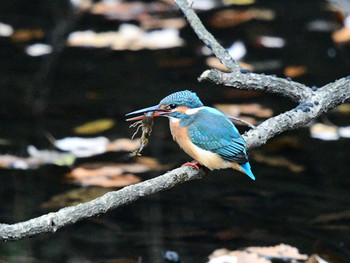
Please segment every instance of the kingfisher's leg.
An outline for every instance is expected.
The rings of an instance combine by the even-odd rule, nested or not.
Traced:
[[[193,162],[188,162],[183,164],[182,166],[192,166],[195,167],[199,172],[200,168],[199,169],[200,164],[196,161],[191,161]]]

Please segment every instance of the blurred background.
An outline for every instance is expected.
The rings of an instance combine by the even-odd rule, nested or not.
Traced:
[[[125,120],[125,113],[156,104],[165,96],[176,91],[187,89],[196,92],[205,105],[216,107],[229,115],[239,117],[257,125],[266,119],[297,106],[289,100],[264,93],[240,91],[206,82],[198,83],[197,79],[204,70],[211,68],[226,70],[195,35],[173,1],[56,0],[34,1],[2,0],[0,7],[0,222],[9,224],[29,219],[64,207],[93,199],[109,191],[157,176],[190,160],[172,140],[166,118],[156,119],[149,145],[144,149],[140,158],[130,158],[129,153],[137,148],[138,140],[130,140],[135,131]],[[349,190],[350,104],[344,104],[303,128],[281,134],[263,146],[250,151],[250,162],[257,180],[253,181],[238,172],[228,170],[211,172],[205,179],[187,183],[108,213],[61,229],[57,232],[15,242],[0,243],[0,262],[164,262],[163,251],[176,251],[184,262],[208,262],[208,256],[219,247],[234,250],[252,246],[272,246],[285,243],[308,255],[316,254],[330,262],[350,262],[350,194]],[[290,1],[226,0],[195,0],[193,6],[207,28],[243,67],[257,73],[272,74],[304,83],[314,89],[350,74],[350,8],[347,1],[296,0]],[[238,130],[243,133],[249,129],[237,123]]]

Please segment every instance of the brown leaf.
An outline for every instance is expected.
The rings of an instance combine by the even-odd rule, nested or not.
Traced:
[[[245,251],[230,251],[226,249],[218,249],[213,252],[209,257],[209,259],[210,259],[208,263],[256,263],[271,263],[271,261],[263,257],[259,257],[258,255],[253,253],[249,253]]]
[[[284,70],[284,74],[286,77],[295,78],[299,77],[303,75],[307,72],[307,68],[304,66],[286,66]]]
[[[308,256],[304,254],[300,254],[297,248],[284,244],[280,244],[280,245],[265,247],[249,247],[245,249],[245,251],[259,255],[261,257],[271,258],[282,259],[306,260],[307,260]]]
[[[119,167],[115,167],[107,166],[106,167],[102,167],[98,169],[87,169],[80,167],[74,169],[66,176],[69,178],[74,178],[76,183],[86,179],[90,177],[110,177],[118,175],[120,175],[125,171],[121,168]]]
[[[135,151],[138,147],[139,143],[139,139],[132,140],[130,139],[120,138],[122,139],[117,139],[109,143],[106,148],[106,151],[126,151],[130,152]]]
[[[141,181],[141,178],[138,177],[132,174],[121,174],[123,175],[109,176],[96,176],[88,177],[78,182],[81,184],[85,186],[92,185],[106,187],[122,187],[137,183]]]
[[[157,159],[149,157],[147,157],[141,156],[143,157],[138,157],[136,160],[137,163],[145,165],[149,167],[150,169],[155,171],[164,170],[170,169],[172,166],[171,164],[160,164]]]
[[[27,41],[42,39],[44,36],[44,32],[40,29],[20,29],[16,31],[15,31],[13,35],[11,36],[11,40],[15,42],[29,42]]]
[[[210,26],[218,28],[230,28],[249,21],[253,19],[254,17],[254,13],[249,10],[243,10],[227,9],[225,10],[216,12],[209,20],[208,22]]]
[[[86,123],[75,128],[74,127],[74,131],[76,134],[85,135],[94,134],[102,132],[107,130],[111,128],[115,125],[115,122],[111,119],[98,119],[100,120],[96,120]]]
[[[339,30],[335,31],[332,35],[332,38],[334,42],[338,44],[342,44],[349,43],[350,41],[350,28],[348,27],[344,27]]]
[[[146,30],[156,29],[163,28],[176,28],[180,29],[184,27],[187,23],[185,19],[183,18],[175,18],[161,19],[153,18],[153,17],[150,19],[145,19],[141,21],[141,27]]]

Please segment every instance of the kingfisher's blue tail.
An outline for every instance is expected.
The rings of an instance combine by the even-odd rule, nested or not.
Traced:
[[[239,165],[246,174],[253,180],[255,180],[255,177],[252,172],[251,169],[249,162],[243,164],[239,164]]]

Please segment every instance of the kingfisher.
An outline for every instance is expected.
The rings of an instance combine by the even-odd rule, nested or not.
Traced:
[[[155,116],[163,116],[169,118],[169,124],[172,137],[187,154],[192,157],[195,161],[184,164],[193,166],[200,170],[198,165],[202,165],[211,170],[231,168],[239,171],[247,175],[255,181],[255,176],[253,175],[246,150],[246,143],[233,123],[223,112],[211,107],[205,106],[194,92],[186,90],[173,93],[162,99],[158,105],[131,112],[125,116],[153,112]],[[127,121],[131,121],[143,119],[143,115],[127,119]]]

